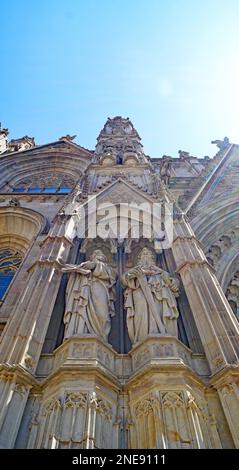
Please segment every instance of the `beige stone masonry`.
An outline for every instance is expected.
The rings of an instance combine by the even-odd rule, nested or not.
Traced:
[[[187,222],[182,218],[179,220],[175,221],[175,240],[172,247],[173,255],[185,289],[188,299],[210,367],[213,374],[228,364],[237,364],[239,360],[239,326],[216,278],[207,262],[204,254],[196,239],[192,235],[192,230]]]

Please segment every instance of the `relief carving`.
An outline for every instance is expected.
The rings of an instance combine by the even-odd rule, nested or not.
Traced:
[[[98,345],[97,352],[98,358],[107,366],[109,367],[112,366],[112,358],[111,358],[109,353],[99,346]]]
[[[149,348],[147,348],[141,351],[136,354],[135,353],[134,360],[134,366],[137,367],[142,364],[145,363],[149,358],[150,360],[150,352]]]

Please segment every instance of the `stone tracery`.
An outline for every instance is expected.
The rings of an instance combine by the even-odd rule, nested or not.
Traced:
[[[22,261],[22,255],[18,252],[10,249],[8,250],[0,250],[0,298],[1,300],[5,292],[13,278],[20,265]]]
[[[54,188],[56,193],[57,192],[71,190],[75,186],[76,180],[71,176],[64,174],[53,172],[54,173],[48,172],[46,173],[42,173],[35,175],[30,176],[26,178],[21,179],[15,182],[13,189],[12,187],[13,192],[43,192],[43,191],[47,192],[47,190],[51,192]]]

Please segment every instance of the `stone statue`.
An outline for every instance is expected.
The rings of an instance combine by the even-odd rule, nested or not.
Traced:
[[[228,137],[224,137],[224,139],[222,140],[217,140],[219,139],[210,142],[213,144],[216,144],[217,146],[220,150],[221,151],[228,149],[230,146],[230,142]]]
[[[116,276],[114,271],[107,263],[106,257],[101,250],[97,249],[92,254],[89,260],[78,265],[66,265],[61,268],[62,272],[66,272],[70,273],[66,291],[66,306],[64,316],[65,332],[64,339],[77,335],[86,334],[94,334],[107,342],[108,336],[111,326],[111,319],[115,314],[114,305]]]
[[[162,158],[160,166],[160,175],[161,179],[165,185],[168,185],[170,180],[171,174],[172,161],[170,157],[164,155]]]
[[[127,311],[127,326],[132,345],[144,339],[147,335],[162,334],[169,334],[177,337],[177,319],[179,315],[177,307],[176,298],[179,293],[179,283],[177,279],[171,277],[169,273],[156,266],[152,252],[147,248],[143,248],[138,257],[138,262],[136,266],[132,268],[122,276],[122,283],[125,288],[125,307]]]
[[[74,135],[72,136],[68,134],[67,135],[60,137],[59,140],[65,140],[69,142],[73,141],[76,137],[78,135]]]
[[[186,159],[190,158],[190,153],[186,151],[180,150],[178,151],[179,157],[179,158],[183,160]]]
[[[161,179],[159,175],[155,172],[153,173],[152,174],[152,192],[154,195],[158,195],[161,189]]]

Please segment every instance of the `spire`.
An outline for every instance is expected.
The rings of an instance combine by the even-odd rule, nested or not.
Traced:
[[[112,118],[108,118],[97,139],[97,143],[95,151],[95,163],[99,163],[106,166],[117,165],[125,165],[129,166],[134,165],[140,162],[145,163],[149,162],[144,154],[144,152],[140,137],[129,118],[125,118],[118,116]]]

